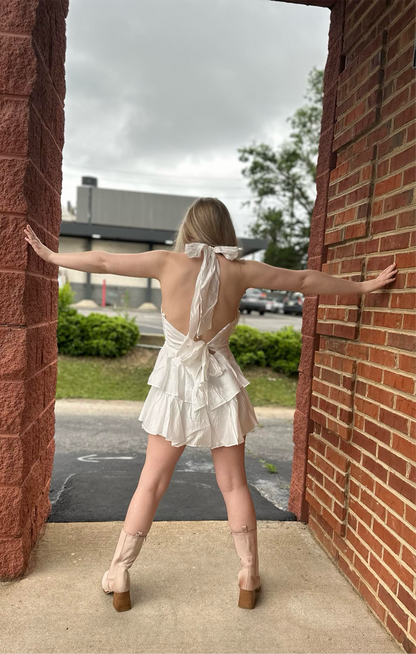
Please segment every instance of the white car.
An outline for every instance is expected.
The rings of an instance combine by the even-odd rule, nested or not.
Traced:
[[[282,314],[284,313],[284,306],[283,299],[287,293],[283,291],[272,291],[268,293],[266,303],[266,311]]]

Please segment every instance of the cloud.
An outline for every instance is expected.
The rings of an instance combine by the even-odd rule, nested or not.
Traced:
[[[328,9],[263,0],[71,0],[67,23],[67,83],[64,161],[64,197],[75,199],[74,190],[82,175],[97,175],[100,186],[189,195],[218,195],[237,216],[249,216],[249,211],[240,209],[241,201],[250,196],[236,149],[257,140],[276,144],[289,134],[287,119],[303,102],[308,73],[314,65],[323,68],[326,58],[330,13]],[[135,175],[117,171],[142,171]]]

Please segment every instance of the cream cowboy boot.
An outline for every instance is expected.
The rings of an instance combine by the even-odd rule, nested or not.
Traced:
[[[240,558],[241,568],[238,574],[238,584],[240,587],[240,592],[238,606],[242,608],[253,609],[256,602],[256,591],[260,590],[259,562],[257,542],[257,527],[252,530],[248,531],[247,526],[243,526],[241,532],[237,532],[230,529],[230,532],[233,537],[234,542],[237,553]]]
[[[122,528],[110,568],[104,574],[102,580],[102,587],[105,593],[109,593],[114,592],[113,603],[114,608],[118,611],[125,611],[131,609],[130,589],[130,580],[129,569],[136,559],[147,536],[143,532],[139,531],[134,535],[126,533]]]

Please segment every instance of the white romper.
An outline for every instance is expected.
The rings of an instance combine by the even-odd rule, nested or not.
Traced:
[[[138,419],[146,432],[163,436],[176,447],[186,445],[209,448],[238,445],[244,441],[244,435],[255,428],[259,423],[245,387],[250,383],[244,376],[229,347],[229,337],[239,320],[240,310],[233,320],[222,328],[208,343],[198,338],[211,328],[214,309],[217,302],[219,289],[220,267],[215,253],[221,253],[231,261],[238,256],[238,246],[211,246],[205,243],[196,242],[185,244],[185,253],[190,257],[199,257],[203,252],[203,260],[197,278],[191,306],[188,332],[186,336],[170,323],[161,308],[163,328],[165,339],[147,383],[151,386]]]

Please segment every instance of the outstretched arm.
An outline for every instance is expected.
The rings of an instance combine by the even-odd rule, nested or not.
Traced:
[[[244,263],[246,288],[252,287],[273,290],[298,291],[306,295],[341,294],[365,294],[381,288],[394,281],[397,270],[395,262],[387,267],[377,278],[367,281],[359,282],[338,278],[322,272],[313,270],[291,270],[277,267],[253,260],[248,260]]]
[[[127,276],[151,278],[159,279],[167,259],[168,251],[162,250],[156,250],[133,254],[114,254],[99,250],[70,253],[57,253],[44,246],[31,227],[27,225],[25,229],[25,238],[41,258],[50,263],[67,268],[86,272],[114,274]]]

